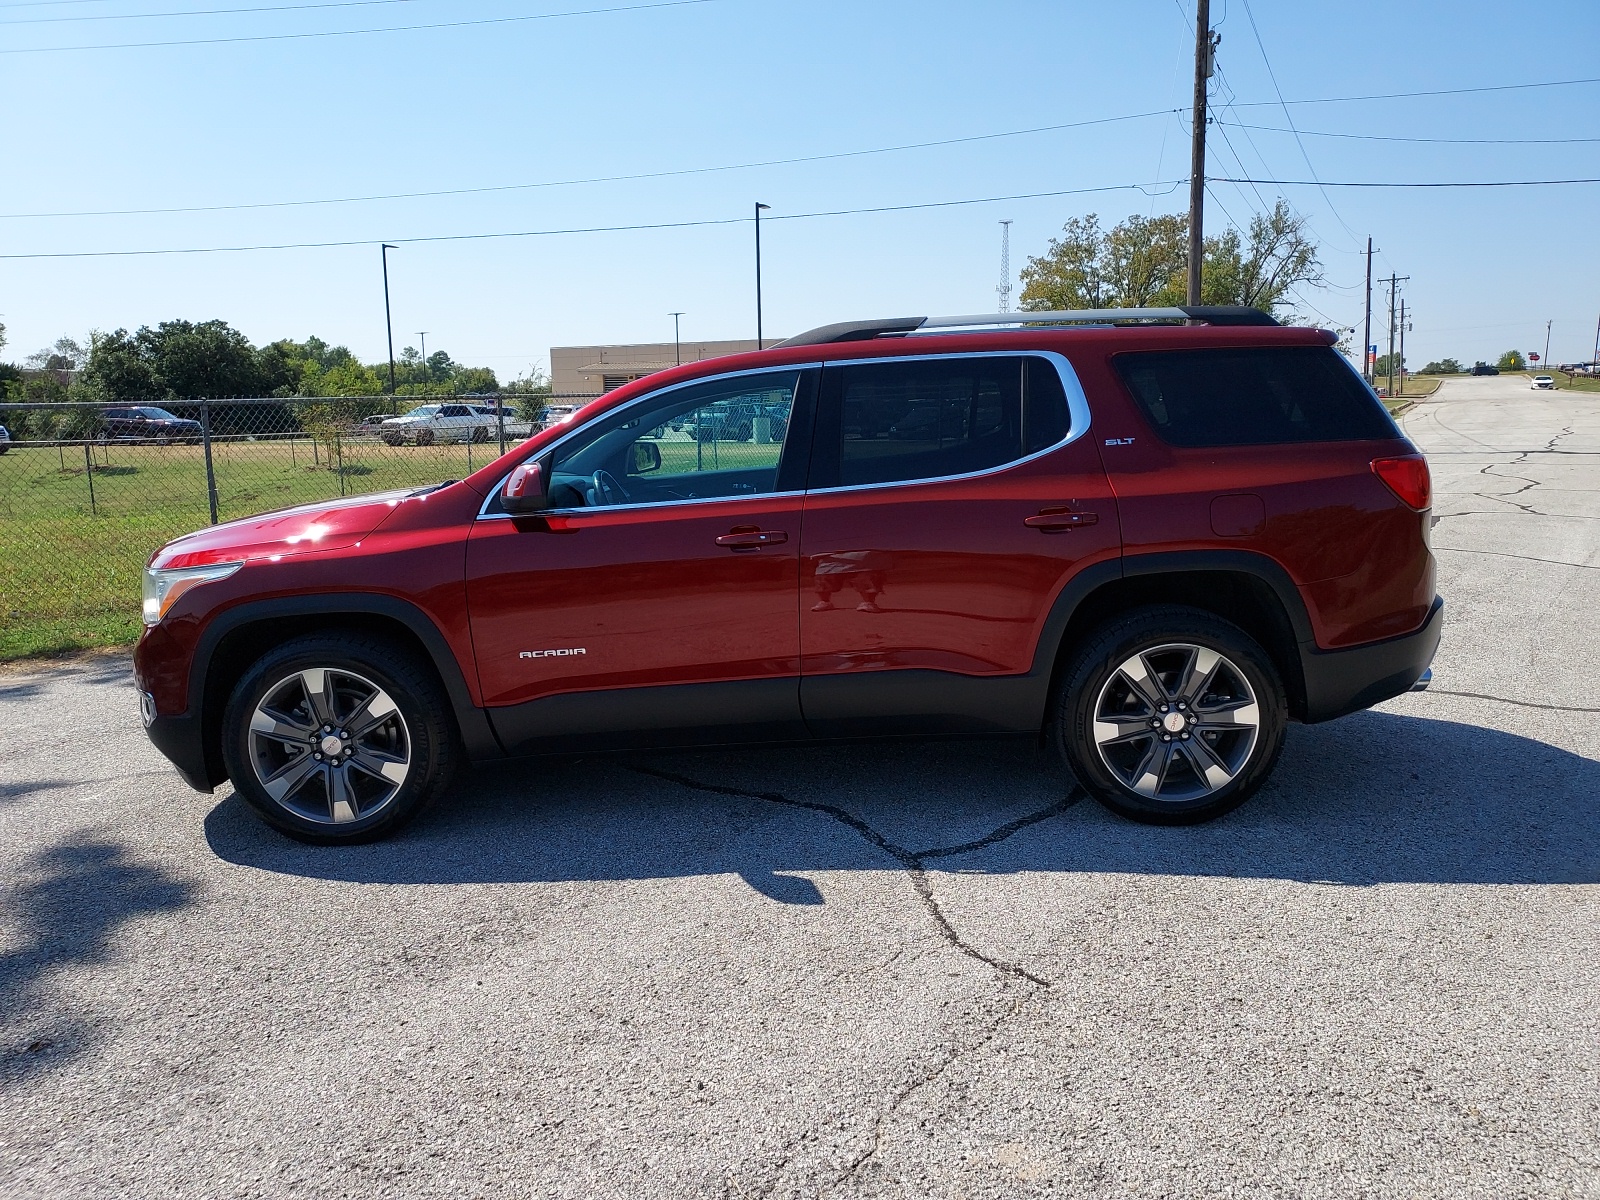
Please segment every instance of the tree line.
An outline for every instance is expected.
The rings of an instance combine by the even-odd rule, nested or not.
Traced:
[[[363,363],[347,348],[311,335],[303,341],[281,339],[258,346],[224,320],[171,320],[134,331],[92,332],[85,343],[66,336],[18,363],[0,362],[0,396],[13,403],[77,401],[158,405],[234,397],[275,398],[379,397],[389,393],[389,363]],[[441,349],[426,357],[408,345],[397,358],[394,367],[394,394],[408,397],[509,392],[540,395],[549,391],[548,378],[536,368],[502,388],[492,368],[461,364]],[[0,350],[5,346],[4,327],[0,325]]]

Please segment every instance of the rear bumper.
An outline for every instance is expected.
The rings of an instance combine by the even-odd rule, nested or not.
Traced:
[[[173,764],[186,783],[196,790],[205,793],[212,793],[214,785],[207,766],[199,718],[184,716],[156,716],[147,724],[146,731],[151,741]]]
[[[1368,707],[1411,690],[1428,670],[1439,643],[1442,627],[1443,599],[1437,596],[1423,625],[1414,633],[1372,644],[1336,651],[1322,651],[1301,647],[1301,660],[1306,690],[1306,724],[1330,720]]]

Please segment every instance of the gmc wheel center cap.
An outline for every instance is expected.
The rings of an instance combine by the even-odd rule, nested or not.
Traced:
[[[320,747],[322,753],[330,757],[337,756],[342,753],[344,746],[343,741],[336,735],[330,734],[321,738]]]
[[[1163,728],[1168,732],[1176,734],[1183,731],[1187,725],[1187,720],[1182,713],[1175,711],[1170,711],[1162,719]]]

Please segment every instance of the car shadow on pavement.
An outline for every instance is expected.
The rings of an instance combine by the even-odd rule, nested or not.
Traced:
[[[265,827],[231,794],[209,812],[204,826],[211,848],[226,861],[263,870],[349,882],[434,883],[618,880],[737,873],[760,892],[785,903],[820,903],[820,893],[796,872],[896,869],[904,865],[862,830],[928,859],[929,869],[974,873],[1103,872],[1281,879],[1362,885],[1381,883],[1552,884],[1600,882],[1600,763],[1535,740],[1478,725],[1368,711],[1324,726],[1292,727],[1283,758],[1269,787],[1235,813],[1204,826],[1165,829],[1124,822],[1092,802],[1061,806],[1071,781],[1039,751],[1013,743],[949,741],[536,760],[476,771],[445,801],[393,840],[366,847],[302,847]],[[1015,821],[1019,828],[970,852],[926,849],[968,845]],[[799,806],[831,806],[857,822]]]
[[[95,1033],[81,1014],[89,1006],[84,998],[59,993],[50,981],[66,969],[105,961],[113,935],[125,923],[153,913],[179,908],[191,902],[191,886],[156,867],[133,860],[123,845],[99,836],[90,840],[57,844],[26,860],[0,893],[0,923],[7,949],[0,953],[0,1088],[57,1065],[85,1048]]]

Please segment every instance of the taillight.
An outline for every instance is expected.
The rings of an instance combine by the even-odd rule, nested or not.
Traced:
[[[1431,478],[1425,458],[1419,454],[1398,457],[1377,459],[1371,462],[1371,469],[1396,496],[1409,507],[1419,512],[1427,510],[1431,505]]]

